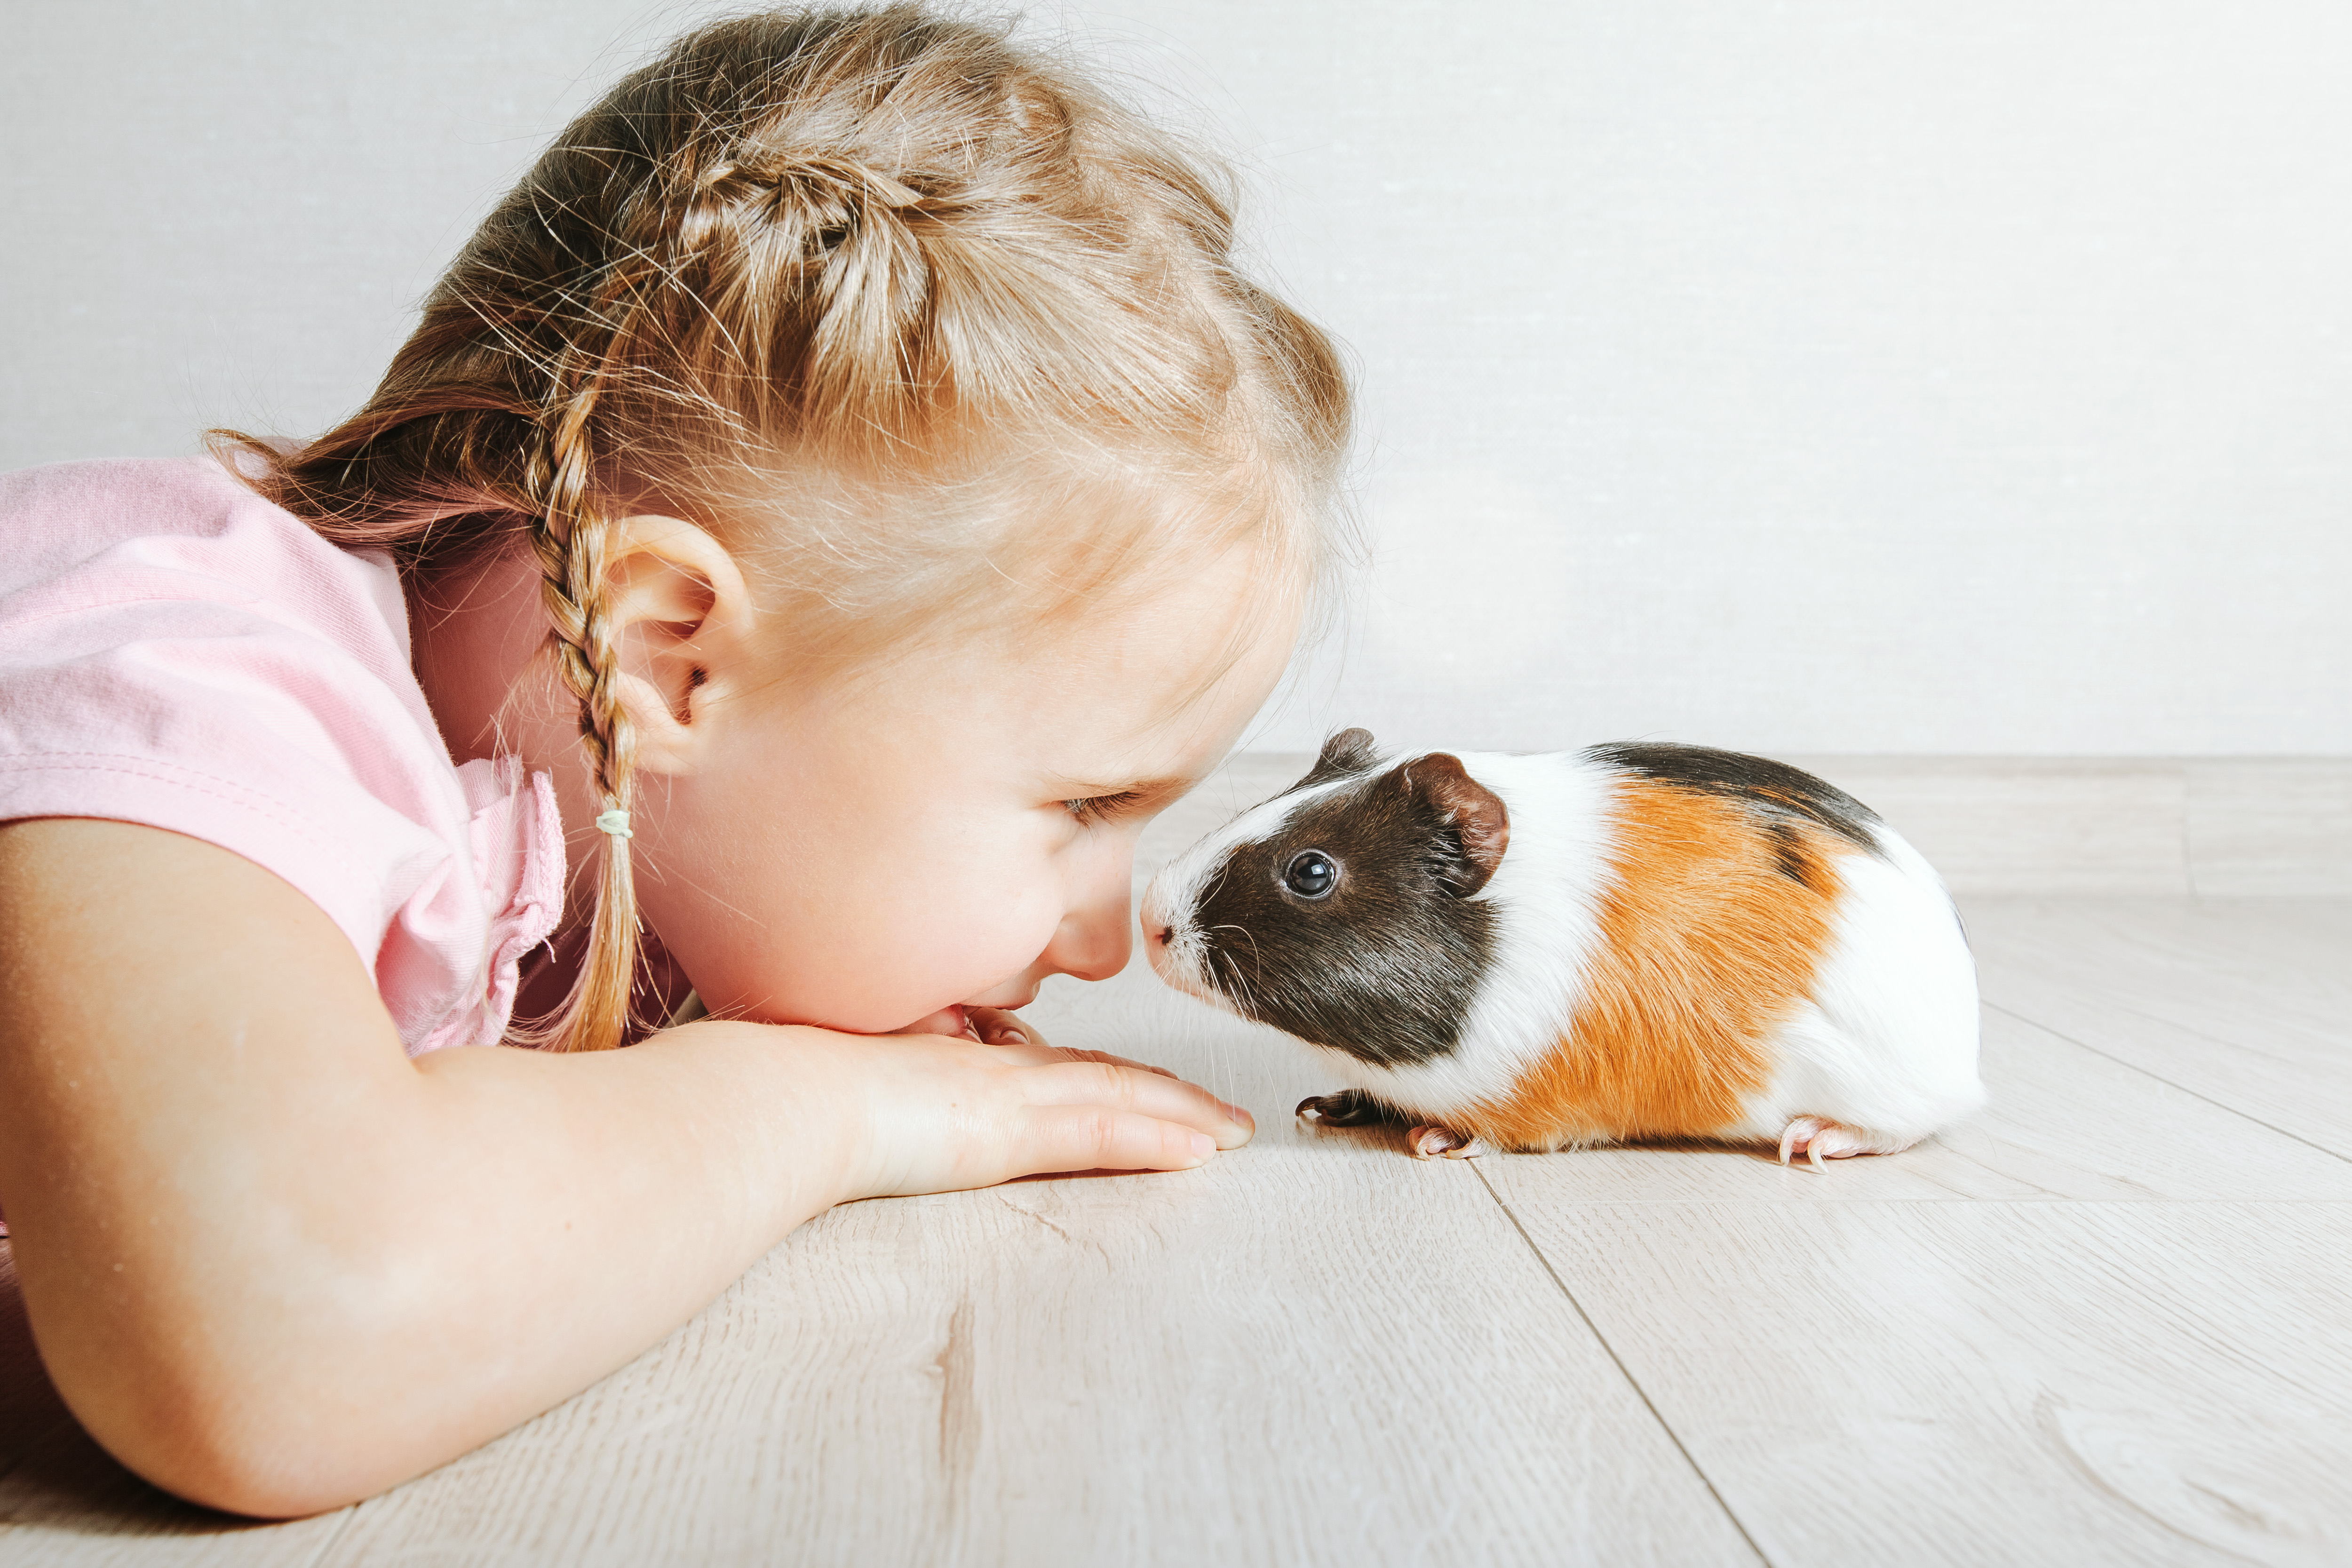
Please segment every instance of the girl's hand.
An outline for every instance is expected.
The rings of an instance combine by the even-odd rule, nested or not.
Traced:
[[[1093,1170],[1176,1170],[1191,1168],[1248,1141],[1255,1130],[1249,1114],[1159,1068],[1098,1052],[1055,1049],[1010,1012],[972,1007],[966,1012],[975,1039],[929,1033],[870,1037],[833,1036],[848,1056],[840,1068],[863,1093],[863,1136],[854,1140],[843,1197],[898,1195],[981,1187],[1028,1174]]]

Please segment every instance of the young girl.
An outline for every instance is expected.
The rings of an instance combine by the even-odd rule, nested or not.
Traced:
[[[1160,1072],[1039,1042],[1013,1016],[1050,973],[1106,978],[1127,960],[1130,847],[1140,825],[1214,764],[1278,678],[1326,549],[1318,519],[1346,437],[1347,389],[1323,337],[1230,268],[1228,208],[1172,142],[994,32],[904,8],[751,16],[688,36],[570,128],[465,248],[368,405],[305,447],[226,440],[217,460],[73,465],[0,479],[0,1189],[32,1328],[56,1384],[89,1431],[131,1468],[185,1497],[251,1514],[291,1515],[353,1500],[452,1458],[585,1386],[677,1326],[800,1223],[835,1203],[1082,1168],[1187,1169],[1251,1135],[1246,1114]],[[692,990],[710,1017],[667,1027]]]

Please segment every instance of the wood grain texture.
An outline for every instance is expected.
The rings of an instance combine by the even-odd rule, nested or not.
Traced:
[[[2352,1163],[2272,1131],[2200,1097],[2007,1014],[1986,1012],[1981,1064],[1990,1102],[1972,1118],[1899,1156],[1832,1161],[1825,1172],[1779,1164],[1770,1150],[1697,1144],[1593,1150],[1558,1155],[1497,1155],[1481,1166],[1499,1194],[1509,1203],[1750,1201],[1812,1205],[1868,1201],[2230,1199],[2352,1199]]]
[[[1427,1166],[1380,1146],[1328,1143],[1272,1118],[1259,1142],[1196,1173],[1031,1182],[982,1193],[854,1205],[809,1225],[687,1330],[585,1394],[498,1443],[362,1510],[323,1563],[897,1563],[1752,1562],[1732,1524],[1465,1165]]]
[[[2238,900],[1970,900],[1967,906],[1984,997],[1990,1004],[2337,1155],[2352,1159],[2352,901],[2284,899]]]
[[[1783,1564],[2130,1564],[2212,1563],[2339,1564],[2352,1558],[2352,1475],[2344,1465],[2344,1435],[2352,1429],[2352,1348],[2342,1329],[2352,1247],[2352,1206],[2339,1204],[1688,1204],[1663,1217],[1656,1205],[1514,1205],[1528,1231],[1772,1563]]]
[[[1817,1177],[1741,1154],[1612,1151],[1570,1156],[1487,1156],[1478,1167],[1758,1543],[1774,1563],[2339,1563],[2352,1559],[2352,1487],[2341,1462],[2352,1416],[2352,1346],[2342,1329],[2352,1289],[2352,1162],[2259,1121],[2295,1089],[2323,1105],[2352,1071],[2352,1037],[2340,1024],[2352,905],[2284,900],[1969,900],[1990,997],[2097,1040],[2096,1049],[1997,1009],[1986,1016],[1984,1069],[1992,1102],[1970,1122],[1902,1157],[1843,1162]],[[1632,1184],[1644,1204],[1612,1199]]]

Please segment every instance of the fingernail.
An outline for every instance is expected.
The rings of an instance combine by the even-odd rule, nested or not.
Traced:
[[[1248,1110],[1236,1105],[1220,1101],[1221,1107],[1232,1121],[1237,1124],[1246,1128],[1254,1129],[1255,1125],[1254,1118]]]
[[[1196,1158],[1205,1159],[1216,1152],[1215,1141],[1208,1135],[1195,1131],[1190,1135],[1192,1152]]]

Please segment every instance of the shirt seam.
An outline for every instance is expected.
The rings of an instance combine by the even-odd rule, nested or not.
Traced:
[[[292,805],[250,785],[167,761],[119,753],[58,752],[0,756],[0,773],[72,771],[117,773],[200,794],[265,818],[300,836],[315,849],[326,853],[346,873],[363,879],[369,872]],[[0,806],[0,820],[19,820]]]

